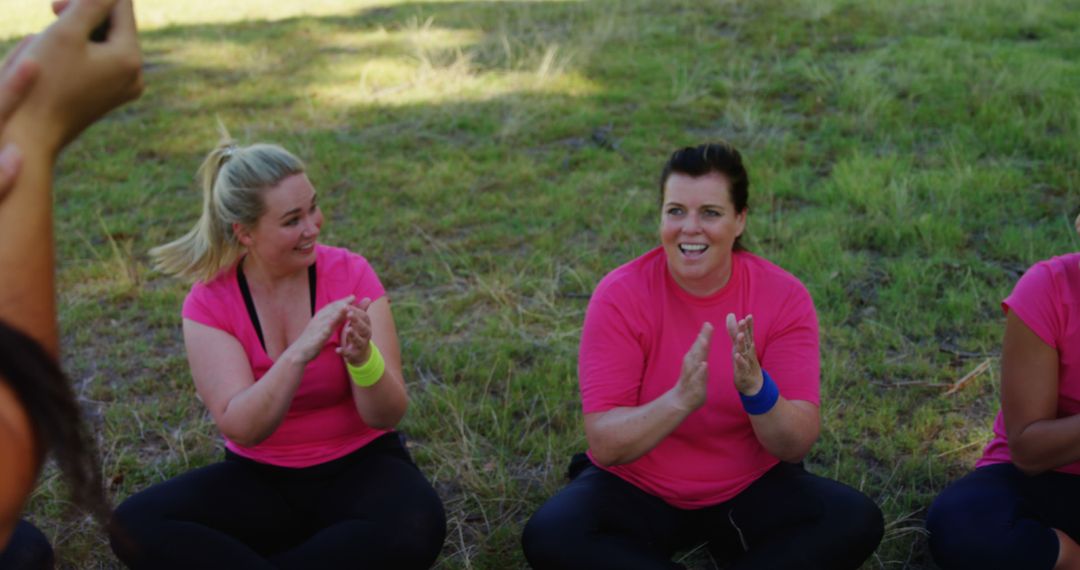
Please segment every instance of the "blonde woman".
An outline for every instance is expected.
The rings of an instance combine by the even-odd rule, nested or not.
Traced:
[[[200,169],[204,193],[202,218],[186,236],[151,251],[160,270],[196,281],[183,304],[183,335],[196,390],[225,439],[226,460],[160,483],[127,499],[116,511],[112,545],[118,557],[132,568],[332,568],[336,567],[427,568],[438,556],[445,534],[445,517],[439,497],[411,460],[394,428],[404,415],[408,401],[401,367],[399,345],[388,299],[376,273],[361,255],[317,243],[324,219],[302,161],[279,146],[263,144],[240,147],[227,139],[209,154]]]

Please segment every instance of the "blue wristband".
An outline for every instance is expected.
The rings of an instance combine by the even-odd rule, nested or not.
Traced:
[[[740,398],[744,409],[748,414],[755,415],[760,415],[769,412],[775,405],[779,398],[779,390],[775,383],[764,369],[762,369],[763,383],[758,393],[752,396],[743,395],[740,391]]]

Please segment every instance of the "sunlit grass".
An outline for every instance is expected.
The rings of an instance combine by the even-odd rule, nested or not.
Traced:
[[[930,568],[920,524],[930,500],[951,479],[970,468],[986,440],[997,404],[1000,301],[1023,270],[1036,260],[1080,247],[1072,225],[1080,183],[1080,14],[1063,2],[767,0],[763,2],[660,0],[414,2],[315,0],[296,2],[138,0],[148,88],[144,97],[93,128],[67,152],[59,170],[56,206],[65,361],[101,438],[106,478],[116,499],[221,456],[219,438],[192,388],[179,332],[179,306],[189,285],[152,272],[145,251],[184,232],[197,218],[201,198],[192,178],[202,156],[215,143],[218,118],[242,141],[279,141],[306,159],[327,216],[323,241],[356,249],[370,259],[392,296],[412,402],[404,423],[415,457],[447,503],[450,531],[440,568],[521,568],[518,534],[530,513],[562,485],[566,459],[584,444],[575,374],[577,338],[590,291],[605,272],[656,245],[656,177],[666,155],[676,147],[724,137],[743,150],[752,175],[748,245],[802,279],[813,295],[822,325],[824,429],[807,465],[861,489],[884,507],[887,538],[866,568]],[[84,568],[116,566],[106,544],[86,520],[66,512],[61,487],[49,470],[28,513],[56,542],[63,565]],[[1,0],[0,39],[31,30],[48,21],[47,4]],[[944,389],[989,358],[991,367],[954,395]],[[694,552],[683,561],[707,569],[709,560]]]
[[[332,16],[351,15],[359,11],[374,10],[407,4],[407,0],[233,0],[226,3],[215,0],[135,0],[136,14],[140,28],[145,31],[171,26],[202,24],[225,24],[249,21],[264,21],[268,23],[284,19],[305,16]],[[0,13],[4,13],[4,18],[0,23],[0,40],[35,32],[52,21],[53,17],[48,0],[0,0]],[[435,3],[447,2],[452,0],[431,0]],[[480,0],[496,2],[501,0]]]

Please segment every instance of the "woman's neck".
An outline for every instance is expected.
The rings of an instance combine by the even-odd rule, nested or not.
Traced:
[[[257,257],[249,253],[241,260],[244,276],[250,285],[264,291],[271,293],[296,286],[302,282],[306,286],[308,280],[306,268],[289,272],[275,272]]]

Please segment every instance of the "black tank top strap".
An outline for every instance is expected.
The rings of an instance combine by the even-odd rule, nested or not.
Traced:
[[[240,291],[244,300],[250,319],[256,331],[260,343],[265,353],[266,347],[263,333],[257,313],[243,269],[243,259],[241,259],[237,267],[237,279]]]
[[[309,290],[311,315],[314,316],[316,307],[316,283],[317,279],[316,264],[313,263],[308,269]]]
[[[240,291],[253,326],[257,334],[260,344],[266,353],[266,346],[264,336],[247,280],[243,271],[243,259],[237,264],[237,279]],[[311,315],[314,316],[316,303],[316,282],[317,278],[316,265],[312,264],[308,269],[309,293]]]

